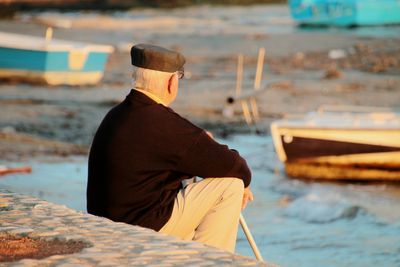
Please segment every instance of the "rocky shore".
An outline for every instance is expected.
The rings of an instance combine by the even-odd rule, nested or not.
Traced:
[[[232,254],[195,242],[187,242],[155,232],[155,231],[122,223],[116,223],[109,220],[75,211],[66,207],[23,195],[0,190],[0,242],[0,265],[5,264],[9,266],[145,266],[259,266],[278,266],[272,264],[259,262],[250,258]],[[12,254],[8,253],[10,245],[14,249]]]

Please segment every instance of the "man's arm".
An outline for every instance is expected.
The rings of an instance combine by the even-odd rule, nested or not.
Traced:
[[[222,145],[213,140],[206,132],[202,132],[196,141],[186,152],[182,157],[179,162],[176,170],[193,176],[197,176],[205,178],[212,177],[235,177],[243,180],[245,187],[249,186],[251,179],[251,173],[246,162],[237,151],[229,149],[227,145]]]
[[[245,209],[248,203],[248,202],[252,202],[254,200],[254,196],[250,188],[250,186],[249,186],[244,189],[244,193],[242,203],[242,210]],[[214,139],[214,137],[212,133],[208,131],[206,131],[206,133],[210,138]]]

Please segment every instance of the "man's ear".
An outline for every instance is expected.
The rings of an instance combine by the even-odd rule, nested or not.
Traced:
[[[168,82],[168,93],[171,94],[173,89],[173,88],[177,88],[178,79],[178,75],[177,74],[173,74],[170,78]]]

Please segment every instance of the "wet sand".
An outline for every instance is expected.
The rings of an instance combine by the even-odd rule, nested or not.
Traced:
[[[223,116],[226,98],[235,92],[237,57],[239,53],[245,55],[243,83],[243,90],[252,90],[259,47],[266,47],[266,57],[263,75],[263,87],[269,87],[258,98],[261,120],[256,128],[268,134],[270,122],[287,114],[308,112],[324,104],[333,105],[352,105],[398,107],[400,102],[400,50],[399,27],[387,27],[366,29],[299,29],[292,21],[285,6],[280,5],[246,7],[199,7],[171,10],[155,10],[149,9],[109,13],[21,13],[13,20],[0,21],[0,31],[5,31],[43,36],[45,26],[32,22],[61,23],[72,25],[69,29],[55,29],[54,38],[115,45],[117,50],[109,59],[104,78],[99,85],[88,87],[77,87],[22,84],[14,81],[2,81],[0,88],[1,113],[0,118],[0,148],[8,153],[2,153],[2,160],[54,155],[65,156],[72,154],[85,154],[95,131],[107,110],[123,99],[130,89],[131,71],[129,53],[129,46],[134,43],[152,43],[181,51],[187,58],[186,77],[181,83],[178,99],[172,106],[177,112],[218,135],[252,131],[244,122],[239,105],[233,107],[235,116],[228,118]],[[25,142],[9,136],[23,134]],[[46,139],[65,143],[59,147]],[[345,55],[340,58],[334,58],[335,51]],[[44,149],[38,150],[35,142],[39,142]],[[80,145],[84,148],[76,150],[76,145]]]

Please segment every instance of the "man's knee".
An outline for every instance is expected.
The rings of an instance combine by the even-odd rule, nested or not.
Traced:
[[[244,191],[244,185],[243,180],[240,180],[242,179],[231,177],[233,178],[223,178],[226,179],[229,184],[230,185],[228,187],[230,191],[234,191],[235,193],[240,194],[242,195]]]
[[[231,177],[217,177],[211,178],[204,179],[203,182],[208,185],[211,185],[212,187],[216,186],[220,190],[225,193],[232,192],[242,195],[244,191],[244,185],[243,181],[239,178]]]

